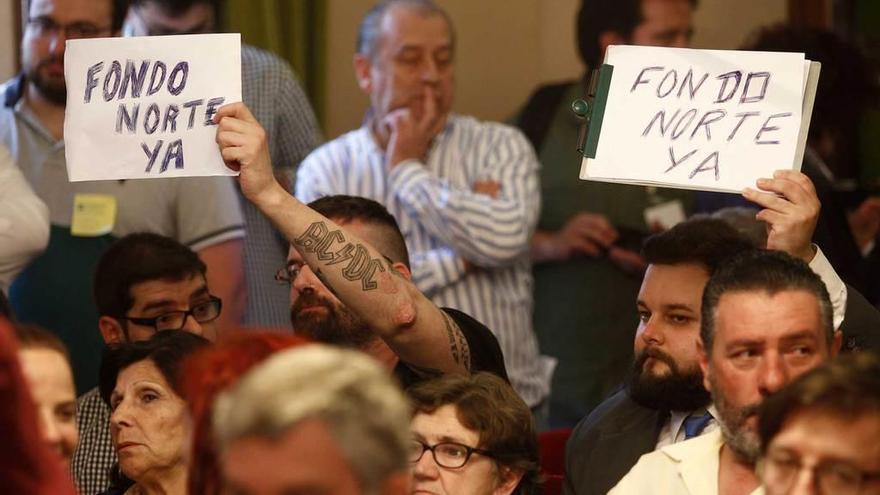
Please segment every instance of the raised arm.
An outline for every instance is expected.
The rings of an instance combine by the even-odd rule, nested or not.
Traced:
[[[215,117],[218,124],[217,139],[224,159],[229,167],[240,170],[241,192],[266,215],[299,252],[310,270],[347,306],[396,352],[400,359],[416,367],[444,372],[468,372],[470,365],[469,350],[461,332],[452,320],[431,302],[377,250],[335,223],[319,214],[286,192],[274,178],[264,130],[241,102],[222,107]]]

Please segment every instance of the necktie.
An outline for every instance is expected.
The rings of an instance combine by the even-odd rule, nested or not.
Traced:
[[[701,415],[691,415],[686,418],[683,425],[685,433],[685,439],[689,439],[698,436],[713,417],[708,413]]]

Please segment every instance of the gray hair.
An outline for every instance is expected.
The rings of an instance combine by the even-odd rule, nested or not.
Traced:
[[[821,323],[829,350],[834,338],[833,309],[827,289],[820,277],[813,272],[805,262],[780,251],[754,250],[734,257],[713,273],[706,285],[702,298],[700,335],[707,355],[711,355],[715,331],[715,318],[720,299],[725,293],[736,292],[755,292],[762,291],[772,295],[785,291],[804,291],[815,297],[819,310]]]
[[[382,482],[389,476],[407,468],[407,450],[409,439],[410,409],[402,393],[384,368],[362,353],[317,344],[313,344],[278,353],[245,375],[234,388],[221,394],[216,400],[213,415],[214,433],[222,453],[237,439],[252,435],[275,438],[304,420],[319,419],[330,429],[360,482],[364,493],[377,493]]]
[[[398,6],[413,9],[426,16],[433,15],[442,15],[448,26],[454,47],[455,37],[452,21],[447,12],[432,0],[383,0],[371,8],[364,17],[359,27],[356,44],[356,53],[363,55],[371,59],[376,55],[381,32],[381,26],[386,14],[394,7]]]

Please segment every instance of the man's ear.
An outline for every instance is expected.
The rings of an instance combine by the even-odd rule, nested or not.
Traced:
[[[839,329],[834,331],[832,340],[831,345],[830,354],[832,358],[837,356],[840,352],[843,342],[843,333]]]
[[[703,378],[703,384],[707,391],[712,392],[709,379],[709,359],[702,338],[698,338],[696,343],[699,365],[700,366]]]
[[[405,264],[401,262],[394,262],[391,266],[404,278],[410,281],[412,280],[412,274],[410,268]]]
[[[371,76],[372,62],[368,55],[354,54],[353,63],[355,75],[358,86],[364,93],[369,94],[372,92],[372,81]]]
[[[499,484],[492,493],[492,495],[510,495],[517,487],[524,474],[524,471],[520,469],[514,469],[503,467],[499,467]]]
[[[119,344],[127,341],[126,333],[120,322],[115,318],[108,316],[101,316],[98,322],[98,326],[105,344],[109,345],[114,344]]]

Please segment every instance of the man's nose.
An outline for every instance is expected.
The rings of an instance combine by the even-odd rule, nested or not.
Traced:
[[[759,391],[763,397],[765,397],[777,391],[789,382],[789,373],[781,356],[777,354],[769,354],[764,358],[759,371],[760,374],[758,378],[759,384]]]

